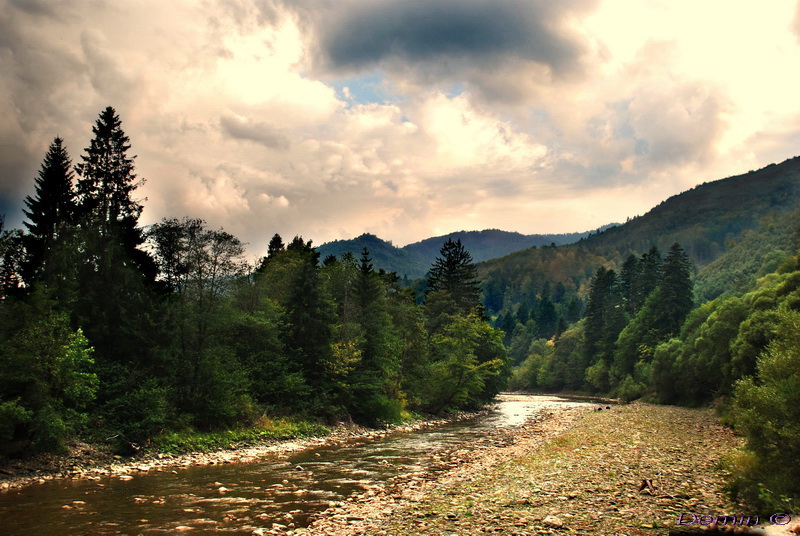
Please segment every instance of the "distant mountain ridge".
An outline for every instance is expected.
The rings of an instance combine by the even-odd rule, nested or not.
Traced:
[[[528,235],[495,229],[476,231],[461,231],[430,238],[399,248],[372,234],[366,233],[349,240],[338,240],[322,244],[317,249],[323,259],[330,255],[338,258],[348,252],[359,258],[365,246],[368,250],[374,266],[412,279],[423,277],[439,253],[442,245],[449,239],[460,240],[476,262],[481,262],[504,256],[519,250],[550,245],[565,245],[586,238],[591,234],[602,231],[614,225],[606,225],[595,231],[558,234],[534,234]]]
[[[566,246],[523,250],[478,264],[479,275],[483,282],[486,308],[489,313],[514,310],[522,304],[529,306],[544,296],[553,295],[557,286],[557,306],[565,308],[570,301],[584,298],[591,278],[599,266],[619,270],[628,255],[640,256],[654,246],[665,253],[673,243],[679,243],[690,257],[697,272],[697,279],[703,282],[698,299],[712,299],[725,289],[736,287],[731,281],[750,281],[775,263],[770,257],[773,248],[792,252],[792,243],[800,234],[789,222],[791,213],[800,209],[800,156],[748,173],[702,184],[667,199],[645,214]],[[750,244],[744,252],[739,245],[745,238]],[[773,218],[771,227],[765,223],[765,218]],[[559,310],[567,318],[568,312]]]

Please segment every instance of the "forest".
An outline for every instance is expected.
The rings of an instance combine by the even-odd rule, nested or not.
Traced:
[[[97,119],[89,147],[74,166],[62,138],[52,142],[35,181],[35,193],[25,200],[26,231],[4,230],[0,247],[0,456],[62,450],[71,438],[112,441],[121,452],[132,452],[148,444],[169,442],[194,433],[242,428],[259,435],[312,433],[325,424],[346,420],[373,426],[407,420],[420,413],[435,414],[482,406],[504,387],[509,371],[501,334],[484,319],[475,266],[460,242],[447,242],[429,271],[424,307],[420,307],[413,292],[399,285],[397,275],[374,269],[368,252],[321,260],[311,241],[296,237],[286,243],[276,233],[257,266],[245,262],[245,244],[222,229],[209,229],[203,220],[187,217],[167,218],[145,229],[138,222],[143,207],[134,197],[139,186],[129,140],[114,109],[109,106]]]
[[[592,249],[587,243],[524,253],[526,259],[479,267],[489,287],[505,288],[500,300],[491,301],[492,293],[486,293],[486,308],[501,307],[493,316],[495,325],[503,331],[512,368],[511,390],[607,394],[627,402],[640,399],[651,403],[715,407],[722,421],[745,437],[748,445],[735,459],[725,461],[734,478],[729,484],[732,495],[764,509],[795,511],[798,505],[800,475],[796,461],[800,455],[800,435],[795,424],[800,416],[800,256],[800,210],[788,206],[762,216],[756,227],[728,237],[723,251],[704,265],[690,257],[677,241],[664,254],[656,245],[641,253],[610,251],[606,245]],[[505,270],[505,280],[491,270]]]
[[[115,111],[109,107],[99,115],[89,147],[74,166],[63,140],[55,138],[43,160],[32,195],[25,200],[26,230],[0,230],[0,457],[63,449],[74,437],[114,443],[120,452],[133,452],[148,444],[162,445],[207,432],[238,430],[259,435],[312,433],[327,424],[348,420],[372,426],[482,406],[504,389],[609,396],[628,401],[716,407],[721,419],[745,437],[748,445],[729,464],[732,494],[761,508],[792,512],[800,497],[800,372],[800,159],[697,187],[666,201],[644,215],[571,244],[534,247],[476,265],[461,241],[445,241],[425,278],[410,283],[373,265],[369,250],[322,258],[310,240],[274,235],[258,264],[245,262],[245,243],[190,216],[167,218],[146,228],[138,224],[143,205],[134,198],[138,186],[129,140]]]

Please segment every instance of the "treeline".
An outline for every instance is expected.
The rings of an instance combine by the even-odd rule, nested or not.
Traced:
[[[680,245],[675,243],[664,257],[655,246],[641,256],[630,255],[617,270],[600,265],[590,281],[582,319],[550,334],[542,331],[538,319],[516,324],[509,354],[515,359],[523,351],[512,344],[523,339],[519,333],[541,330],[530,335],[525,357],[512,373],[511,388],[608,394],[628,401],[641,398],[652,402],[693,406],[715,404],[726,422],[736,427],[747,439],[747,448],[727,463],[734,475],[730,491],[764,510],[796,509],[800,498],[800,475],[796,461],[800,455],[800,434],[796,425],[800,412],[800,257],[787,253],[787,248],[797,252],[800,223],[800,211],[788,215],[765,217],[758,229],[745,233],[739,242],[730,244],[725,256],[699,273],[697,288],[717,298],[693,303],[692,264]]]
[[[297,236],[286,245],[277,233],[257,267],[246,263],[243,242],[223,230],[209,229],[201,219],[167,218],[145,230],[138,223],[143,205],[133,197],[138,185],[129,140],[113,107],[101,113],[80,163],[73,166],[62,139],[54,139],[35,181],[35,194],[26,199],[26,230],[0,231],[0,455],[60,449],[72,437],[115,438],[120,448],[135,448],[170,430],[209,430],[252,425],[269,416],[296,416],[317,421],[353,420],[371,425],[404,420],[414,412],[438,413],[481,405],[498,393],[510,373],[500,333],[485,321],[474,264],[460,242],[447,242],[431,269],[424,306],[419,306],[413,293],[399,285],[397,275],[374,270],[367,249],[360,256],[327,257],[321,264],[312,243]]]
[[[591,280],[585,310],[578,320],[567,327],[553,324],[554,312],[548,325],[536,320],[530,324],[548,339],[537,344],[534,337],[526,358],[515,372],[513,386],[531,389],[543,389],[555,391],[585,391],[595,393],[608,393],[629,400],[643,396],[648,385],[653,351],[657,345],[677,333],[693,304],[690,260],[677,242],[663,259],[660,250],[654,247],[639,257],[630,254],[619,273],[601,265]],[[542,332],[542,326],[550,326],[550,331]],[[515,331],[525,328],[518,324]],[[517,354],[512,346],[512,355]]]

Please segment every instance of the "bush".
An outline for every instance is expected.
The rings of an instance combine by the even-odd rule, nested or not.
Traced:
[[[782,308],[778,313],[777,337],[759,357],[757,363],[757,378],[749,377],[737,382],[733,404],[736,427],[747,437],[748,464],[739,464],[741,472],[734,484],[734,490],[747,501],[766,510],[789,506],[797,507],[800,494],[800,437],[800,375],[800,312]]]
[[[627,375],[621,383],[615,390],[613,394],[624,401],[629,402],[642,397],[645,393],[647,388],[645,384],[636,381],[631,375]]]

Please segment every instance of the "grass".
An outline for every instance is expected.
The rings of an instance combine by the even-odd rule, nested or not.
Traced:
[[[321,425],[306,421],[298,421],[287,419],[275,419],[263,418],[255,426],[251,427],[209,432],[202,432],[192,429],[168,432],[153,439],[151,446],[158,452],[172,455],[193,452],[214,450],[228,447],[234,444],[247,444],[256,443],[268,440],[281,440],[328,435],[331,430]]]

